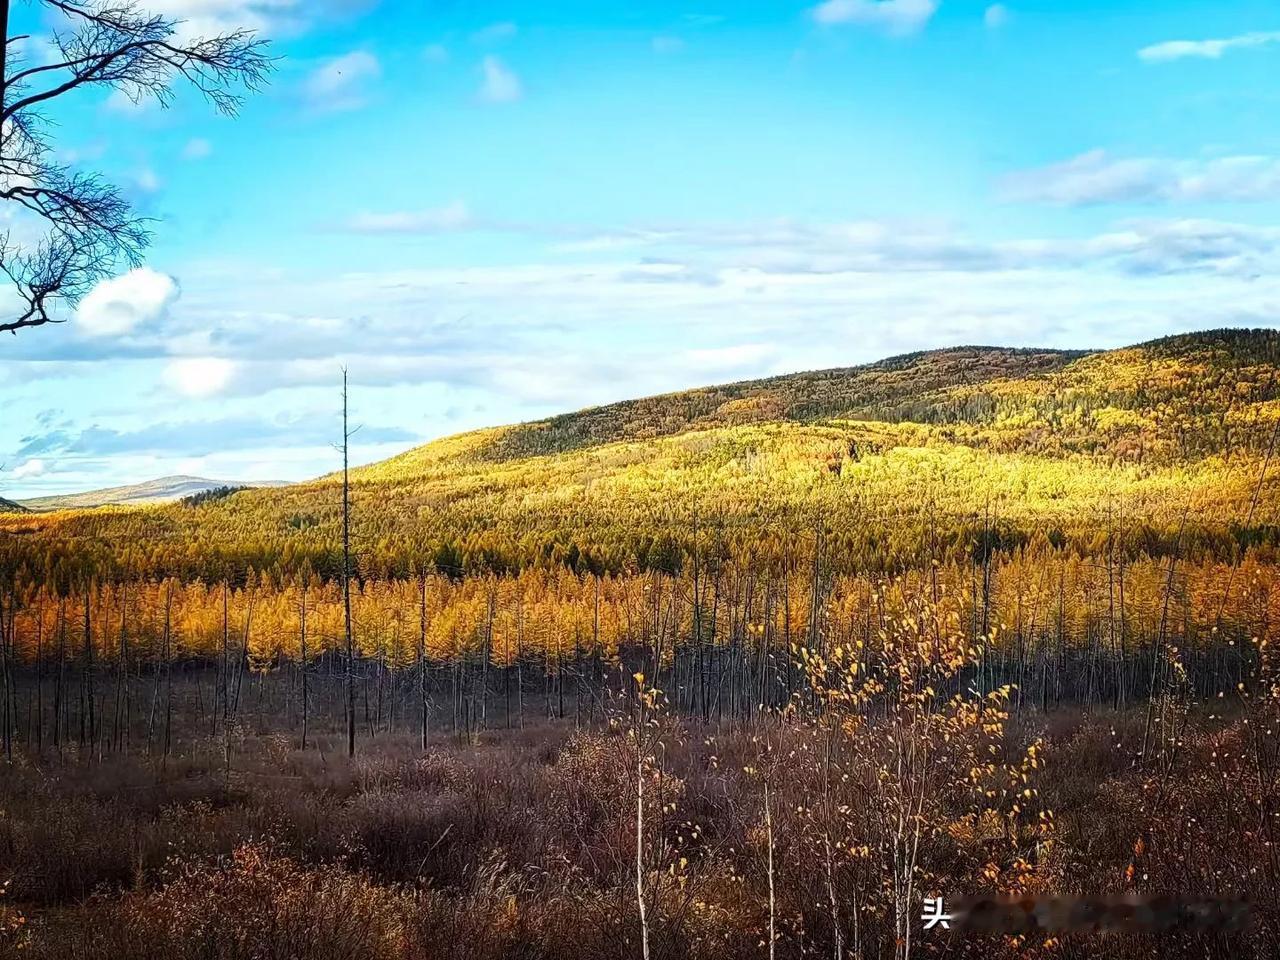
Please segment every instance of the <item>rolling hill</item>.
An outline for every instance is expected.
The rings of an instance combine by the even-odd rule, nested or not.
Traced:
[[[1280,418],[1280,332],[1224,330],[1173,337],[1119,350],[1092,352],[966,347],[911,354],[863,366],[775,377],[624,402],[533,422],[447,437],[353,472],[354,541],[362,571],[374,576],[406,572],[428,562],[449,569],[502,569],[557,561],[612,568],[668,562],[706,529],[726,551],[770,552],[781,536],[823,528],[848,565],[915,563],[925,538],[954,553],[970,549],[977,530],[1011,545],[1038,537],[1091,549],[1114,532],[1136,551],[1231,551],[1246,543],[1275,542],[1280,524],[1280,484],[1264,469]],[[25,545],[83,556],[90,542],[104,559],[187,576],[206,576],[211,568],[286,569],[306,558],[322,573],[335,570],[340,520],[337,476],[305,484],[243,492],[202,505],[8,516],[0,525]]]
[[[277,482],[244,482],[222,481],[182,475],[159,478],[139,483],[77,493],[26,499],[20,502],[20,506],[32,511],[44,512],[90,508],[109,505],[124,506],[166,503],[224,488],[283,486]]]

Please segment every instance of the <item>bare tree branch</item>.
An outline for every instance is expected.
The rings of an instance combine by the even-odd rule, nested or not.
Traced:
[[[116,90],[135,102],[150,98],[167,108],[182,85],[193,88],[220,112],[234,116],[246,95],[260,88],[274,67],[265,42],[250,31],[240,30],[209,38],[180,39],[177,20],[144,12],[135,0],[37,0],[64,23],[50,37],[57,54],[53,62],[21,67],[17,36],[8,36],[10,2],[0,0],[0,21],[7,41],[0,48],[0,199],[18,205],[25,220],[44,234],[38,241],[8,233],[0,239],[0,273],[7,277],[23,304],[16,316],[0,319],[0,333],[60,321],[53,308],[56,302],[73,305],[119,265],[138,266],[151,238],[146,219],[134,215],[127,200],[98,174],[77,172],[55,162],[39,108],[83,88],[104,87]]]

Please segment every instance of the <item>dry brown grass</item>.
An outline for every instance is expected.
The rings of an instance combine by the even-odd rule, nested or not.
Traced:
[[[634,850],[630,743],[618,734],[547,725],[539,730],[486,735],[476,747],[443,743],[424,754],[408,739],[382,738],[351,764],[327,748],[301,752],[278,737],[245,738],[227,771],[216,745],[197,746],[164,766],[139,758],[14,765],[0,779],[0,905],[0,954],[92,960],[343,960],[639,957],[638,924],[631,873]],[[1149,888],[1254,894],[1259,917],[1246,943],[1173,939],[1158,946],[1165,957],[1273,956],[1277,912],[1263,863],[1269,855],[1247,784],[1228,791],[1220,780],[1247,777],[1248,730],[1241,720],[1204,722],[1187,736],[1179,762],[1180,791],[1157,807],[1130,752],[1138,718],[1076,716],[1037,721],[1035,733],[1048,737],[1040,788],[1059,816],[1052,875],[1062,889],[1096,892],[1122,889],[1144,824],[1148,841],[1139,867]],[[757,784],[744,771],[760,747],[743,731],[674,725],[663,756],[664,800],[652,823],[651,936],[655,958],[763,957],[768,912]],[[814,772],[802,750],[788,751],[784,737],[777,812],[778,957],[831,956],[830,930],[812,847]],[[1068,940],[1047,953],[1037,946],[955,941],[949,956],[1091,956],[1098,944]],[[929,868],[936,873],[965,870],[980,852],[948,837],[931,842]],[[871,912],[860,918],[868,960],[891,949],[888,918]],[[841,874],[839,894],[843,903],[883,878],[851,867]],[[1154,942],[1111,940],[1109,956],[1150,957]]]

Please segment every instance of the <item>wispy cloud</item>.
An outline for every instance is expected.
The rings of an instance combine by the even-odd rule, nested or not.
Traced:
[[[996,3],[987,7],[984,13],[984,25],[991,30],[997,30],[1005,26],[1008,22],[1010,18],[1010,13],[1008,8],[1004,4]]]
[[[508,40],[516,36],[518,32],[518,25],[510,20],[491,24],[475,32],[470,36],[473,42],[482,45],[489,45]]]
[[[1138,57],[1147,63],[1158,63],[1187,58],[1219,59],[1229,50],[1253,48],[1280,43],[1280,31],[1246,33],[1228,38],[1196,40],[1178,40],[1161,42],[1141,48],[1138,52]]]
[[[345,19],[364,12],[377,5],[378,0],[147,0],[145,7],[150,12],[161,14],[179,21],[181,36],[185,38],[196,36],[206,37],[243,29],[253,30],[271,36],[301,33],[319,22]]]
[[[203,455],[232,447],[261,448],[284,443],[291,446],[326,445],[333,439],[333,424],[319,419],[290,417],[270,419],[251,416],[232,416],[218,419],[155,422],[135,429],[117,429],[96,424],[78,431],[58,430],[26,437],[18,452],[21,457],[38,452],[46,461],[60,457],[115,456],[130,454],[160,454],[168,456]],[[370,426],[360,430],[365,443],[394,442],[415,439],[416,435],[403,429]]]
[[[999,183],[999,192],[1008,200],[1072,206],[1113,203],[1238,202],[1280,199],[1280,157],[1244,155],[1188,160],[1142,157],[1114,157],[1102,150],[1094,150],[1060,163],[1006,175]]]
[[[368,51],[357,50],[327,61],[312,71],[305,80],[303,87],[304,96],[313,109],[323,112],[330,112],[357,109],[367,104],[367,84],[381,74],[381,67],[377,57]]]
[[[440,208],[414,211],[396,211],[379,213],[361,212],[350,218],[344,226],[351,231],[361,233],[397,233],[420,234],[454,231],[473,226],[475,222],[466,204],[461,200]]]
[[[491,55],[485,57],[481,64],[481,69],[483,77],[480,92],[481,99],[490,103],[506,103],[520,100],[524,92],[519,76],[499,58]]]
[[[652,37],[651,45],[654,52],[660,54],[670,54],[679,52],[685,49],[686,43],[682,38],[674,36],[664,35]]]
[[[826,0],[811,10],[814,20],[823,25],[856,24],[878,28],[890,33],[902,35],[917,32],[931,19],[938,7],[938,0]]]
[[[154,193],[160,190],[161,186],[161,182],[155,171],[148,167],[140,170],[134,178],[134,186],[140,191],[147,194]]]
[[[160,108],[158,102],[146,90],[131,86],[118,86],[105,98],[104,105],[108,111],[128,116],[139,116]]]
[[[191,138],[184,146],[182,153],[183,158],[189,160],[203,159],[211,155],[212,151],[212,144],[207,139],[201,138]]]

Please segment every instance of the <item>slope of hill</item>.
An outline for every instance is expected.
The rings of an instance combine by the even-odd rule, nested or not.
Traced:
[[[0,497],[0,513],[21,513],[26,512],[26,508],[19,504]]]
[[[242,487],[271,487],[284,485],[276,482],[234,482],[179,475],[159,478],[139,483],[76,493],[21,500],[21,506],[33,511],[43,512],[89,508],[108,505],[127,506],[170,502],[221,488]]]
[[[1041,537],[1091,550],[1113,533],[1134,551],[1234,551],[1241,545],[1277,542],[1280,525],[1280,482],[1263,468],[1280,420],[1280,332],[1215,331],[1094,353],[972,347],[913,354],[859,367],[790,375],[621,403],[530,423],[445,438],[353,472],[354,539],[362,573],[405,573],[429,562],[445,569],[500,569],[559,561],[613,568],[671,562],[702,529],[726,550],[769,554],[784,536],[823,527],[841,564],[894,566],[919,561],[922,541],[960,556],[983,530],[1010,545]],[[24,534],[22,551],[45,548],[83,557],[91,542],[108,563],[125,551],[155,571],[205,577],[213,567],[291,568],[306,557],[321,573],[336,571],[340,518],[336,476],[198,505],[0,519],[0,531]]]

